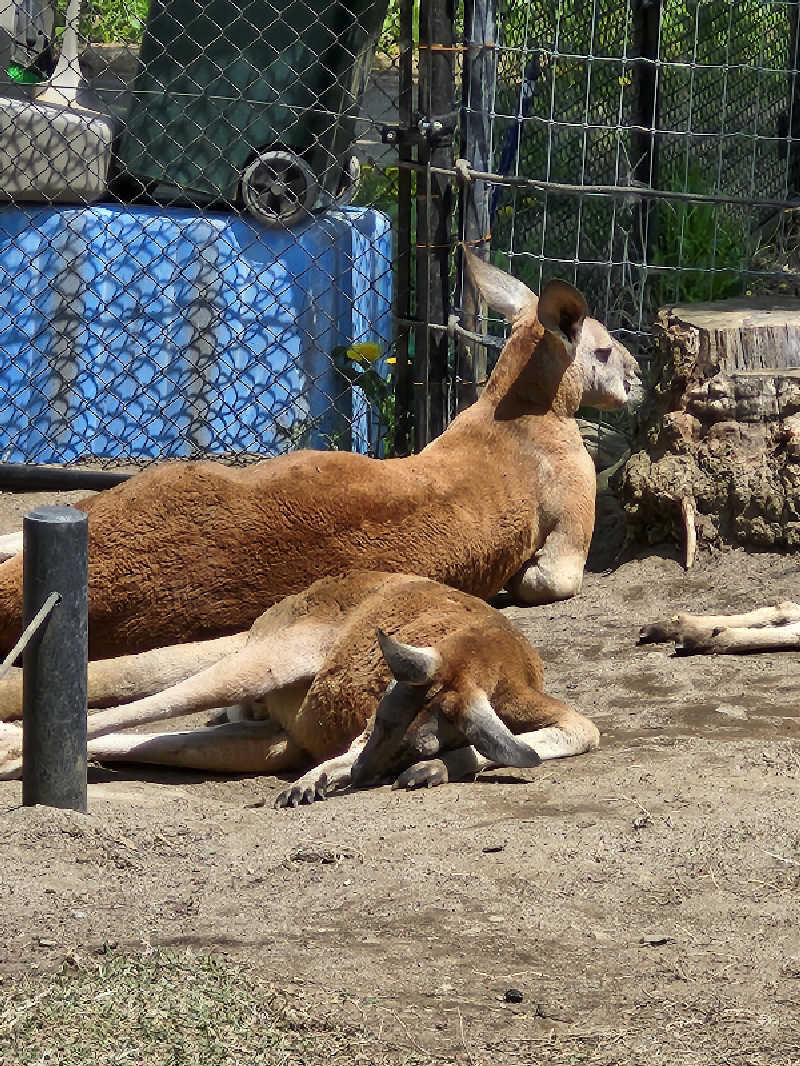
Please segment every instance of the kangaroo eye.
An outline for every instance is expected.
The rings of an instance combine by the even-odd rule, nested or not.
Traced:
[[[598,361],[603,364],[607,363],[611,355],[612,349],[610,348],[601,348],[595,349],[595,355]]]

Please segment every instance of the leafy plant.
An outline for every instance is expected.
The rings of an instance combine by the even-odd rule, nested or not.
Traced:
[[[88,0],[83,9],[80,25],[80,35],[93,43],[139,43],[142,37],[144,25],[149,7],[149,0]],[[390,0],[386,18],[378,41],[377,50],[389,56],[396,56],[399,46],[399,0]],[[416,41],[419,0],[414,0],[414,36]],[[66,5],[65,0],[59,0],[57,6],[62,26]]]
[[[79,26],[79,36],[92,43],[107,44],[137,44],[141,41],[149,6],[149,0],[85,0],[82,8]],[[58,37],[62,33],[66,12],[66,0],[56,0],[56,23],[61,28],[56,31]]]
[[[311,418],[303,418],[294,421],[287,425],[277,421],[274,424],[275,433],[281,440],[287,451],[291,451],[312,447],[312,436],[317,426],[315,420]]]
[[[373,165],[363,164],[361,170],[359,186],[353,202],[359,205],[374,207],[384,212],[391,220],[394,227],[397,223],[399,190],[398,186],[399,170],[397,166],[382,168]]]
[[[396,56],[400,45],[400,0],[390,0],[382,29],[378,41],[376,51],[390,57]],[[419,6],[419,0],[413,0],[412,31],[414,45],[418,44]]]
[[[340,346],[335,349],[333,355],[337,370],[349,381],[350,385],[362,390],[369,406],[370,417],[374,420],[374,443],[371,449],[377,457],[391,457],[393,453],[395,424],[395,395],[391,372],[384,377],[374,365],[381,359],[381,346],[373,342],[365,342],[348,347]],[[386,359],[386,364],[393,365],[395,360],[391,357]]]

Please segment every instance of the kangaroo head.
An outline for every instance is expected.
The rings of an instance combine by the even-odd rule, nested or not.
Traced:
[[[470,274],[489,306],[503,315],[512,326],[512,336],[518,330],[528,328],[537,321],[544,329],[551,350],[563,359],[565,355],[579,372],[580,405],[612,410],[624,406],[638,382],[638,365],[632,354],[610,335],[602,323],[588,316],[588,309],[583,297],[574,287],[563,281],[555,280],[546,283],[539,298],[520,280],[485,262],[464,246],[465,259]]]
[[[633,392],[640,384],[638,363],[632,354],[619,342],[608,334],[604,326],[595,319],[587,319],[584,326],[584,332],[577,356],[582,366],[583,390],[582,405],[605,410],[615,410],[625,405],[631,398]]]
[[[432,758],[442,751],[471,744],[490,761],[506,766],[536,766],[540,760],[535,751],[515,737],[494,711],[486,693],[473,683],[459,684],[460,678],[448,668],[448,662],[437,649],[400,643],[378,629],[377,636],[381,651],[394,677],[379,703],[370,735],[351,771],[353,785],[363,785],[388,778],[421,758]]]

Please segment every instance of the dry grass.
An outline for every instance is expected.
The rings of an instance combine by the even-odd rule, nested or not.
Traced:
[[[798,1066],[800,1045],[781,1039],[776,1047],[768,1032],[754,1030],[743,1018],[709,1018],[707,1012],[666,1009],[658,1027],[651,1016],[643,1026],[631,1017],[629,1027],[550,1033],[475,1047],[462,1029],[462,1047],[454,1054],[427,1053],[408,1031],[402,1044],[387,1042],[380,1032],[339,1019],[333,994],[330,1018],[314,1018],[287,993],[267,984],[247,965],[188,951],[182,953],[154,951],[138,954],[110,952],[93,964],[70,964],[55,972],[30,972],[5,995],[0,1009],[0,1062],[5,1066],[89,1066],[129,1066],[238,1066],[245,1063],[266,1066],[432,1066],[445,1063],[479,1066],[528,1062],[563,1065],[628,1066],[646,1061],[653,1066]]]
[[[142,1063],[152,1066],[232,1066],[244,1063],[268,1066],[318,1066],[323,1062],[330,1066],[375,1066],[387,1062],[404,1066],[424,1066],[435,1061],[425,1054],[382,1046],[378,1035],[353,1026],[311,1019],[302,1008],[293,1007],[287,996],[262,982],[249,968],[207,955],[155,951],[143,954],[110,953],[93,965],[67,965],[57,972],[29,974],[4,996],[0,1011],[0,1062],[9,1066],[56,1064],[63,1066],[121,1066]]]

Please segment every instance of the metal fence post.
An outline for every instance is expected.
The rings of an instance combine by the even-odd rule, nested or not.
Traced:
[[[787,111],[778,119],[778,136],[787,138],[786,150],[787,154],[787,183],[783,193],[788,197],[796,195],[800,189],[800,149],[797,144],[800,137],[800,76],[797,72],[800,55],[800,7],[795,3],[788,5],[790,36],[789,65],[791,70],[787,71],[789,83]],[[782,144],[779,151],[783,149]]]
[[[419,324],[416,331],[414,367],[415,382],[424,382],[424,396],[417,385],[415,409],[415,450],[420,450],[443,431],[447,422],[447,401],[449,340],[446,332],[431,334],[429,324],[446,325],[449,319],[452,186],[447,176],[430,172],[429,167],[450,168],[453,162],[452,139],[455,122],[455,0],[421,0],[419,10],[419,111],[422,124],[418,153],[419,168],[416,183],[416,307]]]
[[[413,389],[410,359],[410,328],[408,324],[412,314],[411,296],[412,246],[412,171],[408,164],[413,163],[413,149],[409,139],[401,138],[398,147],[398,195],[396,277],[397,316],[406,321],[397,328],[395,388],[395,408],[396,414],[394,452],[396,456],[407,456],[413,449],[413,420],[412,415]],[[413,0],[399,0],[399,34],[398,113],[400,128],[407,131],[411,129],[413,113],[414,7]],[[416,344],[418,330],[413,339]]]
[[[461,154],[474,170],[489,172],[491,167],[492,117],[496,70],[496,25],[494,0],[464,0],[464,68],[462,82],[462,105],[464,112],[461,140]],[[473,180],[466,186],[462,183],[459,189],[459,203],[463,238],[475,254],[485,261],[489,261],[491,246],[490,196],[492,187],[483,181]],[[486,347],[460,338],[458,345],[456,411],[462,410],[477,400],[479,385],[485,380],[487,372]],[[456,303],[462,310],[462,325],[475,332],[481,332],[480,295],[472,279],[466,276],[462,258],[456,292]]]
[[[660,110],[659,87],[659,59],[662,5],[661,0],[633,0],[633,32],[637,61],[633,66],[635,113],[631,136],[633,163],[632,177],[641,184],[653,188],[658,188],[659,124]],[[644,263],[649,261],[656,239],[655,223],[656,219],[652,201],[643,198],[636,209],[637,221],[636,230],[638,249]]]
[[[23,805],[42,804],[87,812],[87,685],[88,627],[88,515],[72,507],[45,506],[23,516],[23,621],[27,625],[50,594],[57,591],[61,600],[26,648],[23,655]]]

